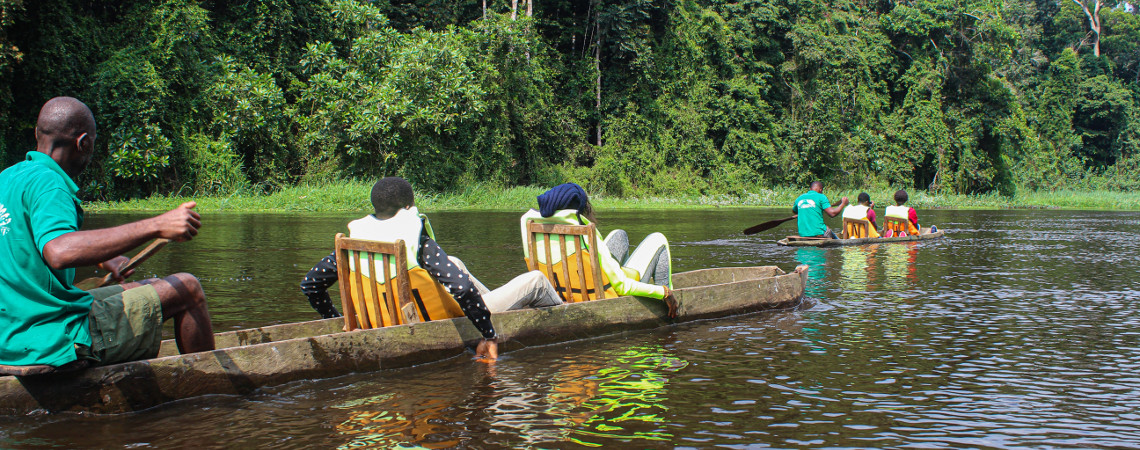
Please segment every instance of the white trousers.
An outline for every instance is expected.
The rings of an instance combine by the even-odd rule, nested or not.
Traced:
[[[450,260],[461,270],[467,274],[481,295],[486,306],[491,313],[498,313],[513,310],[528,308],[535,308],[561,305],[563,302],[547,278],[540,271],[532,271],[521,274],[502,286],[493,290],[488,290],[465,266],[462,261],[450,255]]]
[[[671,286],[671,258],[666,237],[662,233],[656,232],[649,235],[641,241],[635,249],[627,256],[629,245],[628,235],[624,230],[616,229],[607,235],[604,240],[606,247],[614,258],[623,267],[634,269],[641,275],[641,282],[665,286]]]

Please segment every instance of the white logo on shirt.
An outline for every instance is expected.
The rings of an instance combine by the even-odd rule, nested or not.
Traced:
[[[804,199],[799,202],[798,207],[800,209],[811,209],[816,207],[816,203],[811,199]]]
[[[11,218],[6,208],[3,204],[0,204],[0,236],[4,236],[8,233],[10,229],[6,226],[11,223]]]

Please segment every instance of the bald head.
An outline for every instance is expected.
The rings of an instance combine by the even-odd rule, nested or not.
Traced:
[[[84,133],[94,134],[96,126],[92,112],[83,102],[71,97],[55,97],[44,104],[39,114],[36,127],[38,136],[37,141],[48,137],[54,142],[64,141],[72,142]]]
[[[813,181],[810,185],[809,189],[818,192],[822,192],[823,188],[823,183],[820,181]]]
[[[89,163],[93,154],[96,134],[96,124],[91,110],[82,102],[72,97],[56,97],[45,103],[39,114],[35,132],[38,151],[49,155],[68,173],[73,177],[79,174]]]

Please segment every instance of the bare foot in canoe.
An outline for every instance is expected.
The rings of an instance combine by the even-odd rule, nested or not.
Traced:
[[[662,300],[665,302],[668,309],[668,316],[670,319],[674,319],[677,317],[679,309],[679,303],[676,298],[673,291],[667,287],[665,289],[665,296]]]

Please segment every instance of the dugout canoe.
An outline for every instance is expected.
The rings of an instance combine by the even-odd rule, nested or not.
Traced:
[[[164,341],[158,358],[70,372],[21,377],[0,376],[0,414],[11,415],[43,411],[60,412],[120,413],[141,410],[172,401],[206,395],[242,395],[263,387],[305,379],[329,378],[350,373],[405,367],[464,355],[482,337],[466,318],[461,318],[343,333],[343,319],[328,319],[219,333],[215,336],[218,350],[176,356],[172,341]],[[807,277],[806,265],[788,274],[774,266],[706,269],[674,274],[675,294],[680,305],[677,319],[669,319],[663,301],[636,297],[624,297],[538,309],[519,310],[493,315],[492,319],[501,339],[501,354],[522,348],[655,328],[671,324],[797,305],[802,300]]]
[[[832,247],[858,245],[920,241],[938,239],[944,237],[946,231],[940,230],[933,233],[927,233],[914,236],[883,238],[834,239],[796,239],[793,237],[782,239],[777,242],[780,246],[801,247]]]

